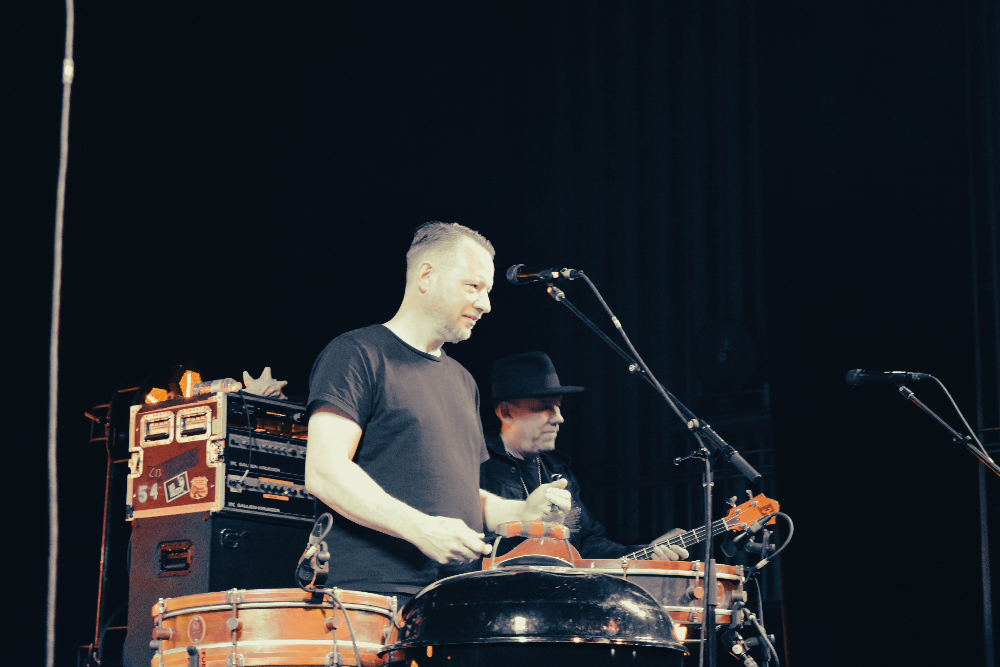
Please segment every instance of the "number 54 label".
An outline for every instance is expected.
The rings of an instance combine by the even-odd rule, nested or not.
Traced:
[[[150,498],[154,500],[158,499],[159,495],[159,490],[157,482],[150,485],[146,485],[144,484],[139,486],[137,492],[137,499],[139,503],[146,503]]]

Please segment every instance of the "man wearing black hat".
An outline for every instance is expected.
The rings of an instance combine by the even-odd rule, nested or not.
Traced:
[[[566,479],[572,499],[571,517],[567,522],[573,530],[570,541],[579,551],[582,557],[590,559],[616,558],[643,548],[648,545],[622,545],[606,538],[604,528],[589,512],[580,499],[578,482],[569,467],[569,458],[554,449],[559,427],[564,421],[561,409],[562,395],[582,392],[584,387],[561,385],[551,360],[541,351],[502,357],[494,364],[492,390],[495,411],[501,422],[501,431],[486,436],[489,458],[480,467],[480,487],[503,498],[524,499],[539,486],[554,479]],[[688,552],[681,547],[656,546],[654,550],[653,559],[674,560],[688,558]],[[499,556],[510,549],[501,544]],[[674,530],[659,539],[672,535]]]

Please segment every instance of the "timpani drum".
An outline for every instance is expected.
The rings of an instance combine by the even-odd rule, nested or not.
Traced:
[[[378,655],[389,634],[396,611],[396,599],[370,593],[334,589],[352,625],[359,655],[355,654],[343,612],[326,596],[316,596],[299,589],[234,590],[200,594],[160,600],[152,609],[154,623],[152,648],[157,649],[150,667],[230,667],[326,665],[330,656],[336,652],[342,665],[354,667],[375,667],[386,664]]]
[[[564,665],[599,667],[628,664],[632,667],[679,667],[688,653],[676,638],[671,620],[653,597],[637,585],[623,579],[570,567],[518,566],[467,573],[443,579],[420,591],[400,612],[402,622],[398,631],[393,633],[383,651],[392,663],[400,662],[408,667],[552,667]]]

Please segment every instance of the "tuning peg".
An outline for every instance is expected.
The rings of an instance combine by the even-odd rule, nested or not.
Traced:
[[[737,496],[732,496],[726,501],[730,506],[735,508],[737,499]]]
[[[753,492],[750,490],[745,490],[746,493],[748,497],[748,499],[753,499]]]

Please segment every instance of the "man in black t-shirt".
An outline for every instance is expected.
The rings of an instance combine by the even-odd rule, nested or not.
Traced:
[[[478,487],[478,465],[488,458],[479,417],[479,392],[471,375],[443,351],[442,345],[468,339],[477,321],[490,310],[489,292],[493,284],[493,248],[485,238],[462,225],[433,222],[419,227],[407,255],[406,288],[401,306],[392,320],[344,334],[331,342],[315,361],[310,380],[306,487],[338,513],[330,537],[332,583],[338,587],[408,597],[439,578],[466,571],[491,548],[484,541],[484,526],[492,529],[506,521],[546,518],[570,508],[564,481],[544,485],[525,500],[508,500],[483,492]]]

